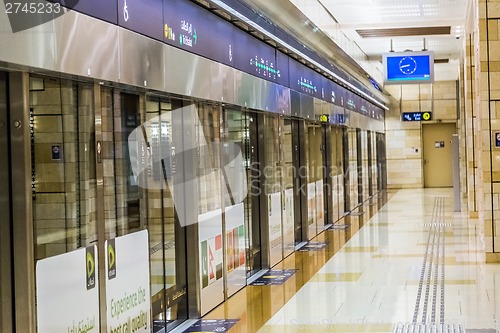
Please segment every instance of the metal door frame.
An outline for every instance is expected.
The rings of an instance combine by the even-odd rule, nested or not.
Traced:
[[[369,197],[371,197],[376,193],[373,193],[373,182],[372,169],[373,165],[372,160],[372,132],[369,130],[367,130],[367,142],[368,162],[368,167],[367,171],[368,175],[368,184],[367,184],[369,191]]]
[[[11,201],[12,197],[11,188],[11,169],[9,165],[10,157],[9,122],[8,87],[8,74],[4,72],[0,72],[0,156],[5,157],[0,160],[0,184],[4,184],[0,188],[0,210],[3,214],[5,218],[0,221],[0,267],[3,267],[0,271],[0,332],[13,332],[14,315],[13,310],[15,307],[15,300],[12,296],[13,286],[13,277],[12,264],[14,261],[12,255],[12,241],[11,237],[12,227]]]
[[[324,215],[325,219],[324,224],[325,226],[334,223],[332,201],[333,203],[333,178],[329,176],[332,175],[332,166],[334,162],[332,159],[332,151],[331,136],[335,133],[330,125],[323,125],[323,166],[325,167],[326,173],[323,174],[323,180],[324,184],[323,188],[324,198]]]
[[[342,133],[341,132],[342,137],[342,153],[344,182],[343,181],[344,191],[344,213],[347,213],[351,211],[350,202],[350,184],[349,165],[350,167],[349,158],[349,138],[348,131],[347,127],[341,127]]]
[[[306,242],[308,238],[307,235],[307,192],[307,175],[304,174],[305,168],[306,145],[305,141],[306,125],[304,120],[292,118],[292,125],[293,167],[296,173],[294,181],[294,227],[295,241],[296,249]],[[296,227],[297,223],[300,224],[300,233]]]
[[[15,152],[10,156],[11,174],[12,184],[17,184],[12,189],[11,215],[13,224],[12,231],[12,252],[15,263],[13,270],[13,298],[15,299],[14,310],[15,329],[19,332],[36,332],[35,299],[34,236],[32,200],[32,175],[30,119],[29,104],[29,74],[25,72],[10,72],[9,77],[9,106],[10,120],[9,124],[10,134],[11,152]]]
[[[258,245],[259,249],[259,264],[257,269],[249,271],[251,275],[247,274],[247,279],[256,274],[263,269],[263,259],[262,238],[261,236],[262,230],[260,218],[260,206],[261,202],[260,198],[262,190],[263,178],[260,176],[263,174],[262,169],[262,159],[263,155],[261,153],[262,148],[259,143],[263,140],[259,140],[259,127],[258,114],[247,110],[240,111],[253,119],[253,120],[248,123],[249,134],[250,156],[250,160],[252,167],[250,167],[251,177],[251,182],[248,194],[252,202],[251,205],[251,214],[252,222],[251,220],[252,237],[259,237],[259,243]],[[250,258],[254,258],[253,254],[248,251],[248,262],[250,262]],[[254,161],[258,167],[258,170],[253,167]],[[252,131],[254,135],[251,135]]]
[[[358,191],[357,195],[358,195],[356,207],[362,204],[364,200],[363,193],[364,192],[363,187],[363,160],[362,151],[363,147],[362,142],[362,131],[360,128],[356,128],[356,145],[357,173],[357,183]]]

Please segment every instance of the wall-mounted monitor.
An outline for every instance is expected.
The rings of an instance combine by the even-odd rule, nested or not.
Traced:
[[[405,84],[428,83],[434,82],[434,57],[432,52],[426,51],[420,52],[411,52],[389,53],[383,54],[384,80],[384,84]]]

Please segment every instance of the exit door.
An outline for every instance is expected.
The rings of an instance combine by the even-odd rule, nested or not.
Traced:
[[[422,131],[424,154],[424,187],[453,187],[452,159],[452,135],[456,133],[456,124],[452,123],[447,123],[443,124],[424,124]]]

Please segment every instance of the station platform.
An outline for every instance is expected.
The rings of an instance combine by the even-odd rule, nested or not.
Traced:
[[[229,329],[229,333],[260,332],[267,333],[326,332],[495,332],[500,326],[497,320],[500,313],[500,288],[497,283],[500,279],[500,265],[485,263],[483,226],[477,220],[469,219],[467,213],[453,213],[452,189],[415,189],[381,194],[361,207],[359,213],[339,221],[349,227],[338,226],[324,232],[314,239],[317,248],[306,251],[296,251],[273,270],[297,270],[282,285],[248,286],[205,316],[204,320],[226,319],[235,320]],[[321,242],[329,243],[322,250]]]

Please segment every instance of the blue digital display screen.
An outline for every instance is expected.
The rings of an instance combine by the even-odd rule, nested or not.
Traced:
[[[432,53],[428,52],[412,52],[410,53],[404,53],[388,54],[384,55],[384,66],[386,75],[385,79],[386,83],[400,84],[407,83],[433,83],[433,68],[434,62]]]

